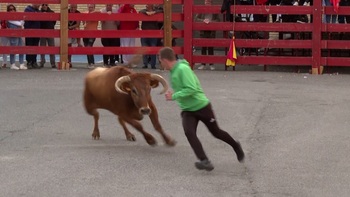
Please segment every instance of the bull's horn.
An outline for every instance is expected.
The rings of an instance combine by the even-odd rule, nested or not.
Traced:
[[[129,76],[122,76],[124,77],[120,77],[115,83],[115,87],[117,92],[125,94],[129,94],[128,93],[124,91],[119,87],[125,82],[129,82],[131,80]]]
[[[151,74],[151,78],[157,80],[162,84],[163,88],[163,90],[158,94],[162,94],[165,93],[168,89],[168,87],[169,89],[168,84],[165,79],[161,76],[157,74]]]

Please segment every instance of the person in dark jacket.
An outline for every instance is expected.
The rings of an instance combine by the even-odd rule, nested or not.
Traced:
[[[210,24],[212,22],[219,22],[220,20],[219,16],[218,14],[206,13],[200,13],[195,16],[195,21],[198,22],[202,22],[206,24]],[[204,38],[215,39],[216,35],[216,31],[208,30],[201,30],[200,33],[200,38]],[[204,55],[214,55],[214,47],[211,47],[203,46],[201,50],[201,54]],[[212,6],[212,1],[210,0],[204,0],[204,5],[208,6]],[[205,68],[206,64],[202,62],[202,65],[197,68],[200,70],[201,70]],[[210,68],[211,70],[215,70],[215,68],[211,62],[210,64]]]
[[[68,30],[78,30],[80,29],[80,25],[81,21],[68,21]],[[72,47],[73,45],[77,44],[78,47],[81,47],[81,38],[69,38],[68,41],[68,47]],[[77,10],[78,6],[77,4],[70,4],[69,6],[68,13],[79,13],[81,12]],[[70,68],[74,67],[72,65],[72,55],[68,55],[68,61]]]
[[[222,6],[220,12],[221,10],[221,13],[225,14],[224,17],[225,21],[228,21],[233,22],[233,16],[234,18],[233,14],[231,14],[230,6],[235,4],[238,5],[240,4],[240,1],[232,0],[223,0]]]
[[[30,69],[33,68],[40,68],[37,63],[37,54],[26,54],[27,67]],[[24,29],[40,29],[40,21],[25,21],[24,25]],[[25,46],[38,46],[39,44],[40,38],[36,37],[26,37],[25,40]],[[40,12],[39,8],[40,6],[40,4],[31,4],[33,5],[29,5],[25,8],[24,12]]]
[[[55,27],[56,21],[41,21],[40,24],[40,28],[43,29],[54,29]],[[51,37],[49,38],[40,38],[40,46],[55,46],[54,40],[55,39]],[[54,11],[49,8],[48,4],[42,4],[41,8],[41,12],[54,13]],[[50,63],[52,68],[56,68],[55,61],[55,56],[54,54],[50,54]],[[44,67],[44,65],[46,62],[45,58],[45,54],[41,54],[41,58],[40,67]]]
[[[143,55],[143,64],[144,64],[143,68],[148,68],[148,63],[150,63],[152,69],[156,69],[155,64],[156,66],[156,55],[154,54],[147,54]],[[142,22],[141,26],[142,30],[158,30],[159,28],[159,22],[157,21],[142,21]],[[162,13],[162,10],[158,9],[155,9],[153,4],[146,4],[146,8],[139,11],[141,12],[138,12],[146,15],[149,16],[159,13]],[[157,46],[158,42],[158,38],[141,38],[141,45],[145,47],[153,47]]]
[[[338,15],[338,22],[342,24],[345,23],[345,20],[347,24],[350,24],[350,15]],[[341,6],[350,6],[350,0],[341,0],[339,4]]]

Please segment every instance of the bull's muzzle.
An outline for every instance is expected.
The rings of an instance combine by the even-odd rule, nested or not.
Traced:
[[[143,107],[139,109],[139,113],[143,115],[147,115],[151,114],[151,109],[147,107]]]

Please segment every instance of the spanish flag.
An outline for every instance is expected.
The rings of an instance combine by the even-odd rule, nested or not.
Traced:
[[[231,41],[229,50],[227,54],[226,66],[235,66],[235,60],[237,59],[236,50],[235,44],[234,41],[235,38],[233,36]]]

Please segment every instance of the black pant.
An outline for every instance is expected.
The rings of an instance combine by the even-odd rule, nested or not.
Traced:
[[[101,42],[104,47],[119,47],[120,45],[120,38],[101,38]],[[119,55],[111,54],[106,54],[108,55],[103,55],[103,59],[104,65],[115,65],[115,61],[118,61],[119,63]]]
[[[239,146],[237,143],[227,132],[220,129],[214,115],[211,104],[208,104],[207,106],[197,111],[183,111],[181,112],[183,128],[186,136],[190,144],[198,159],[201,160],[208,159],[205,153],[201,143],[197,136],[197,130],[198,122],[201,121],[203,122],[214,137],[219,139],[225,142],[230,145],[234,149],[236,153],[239,151]]]
[[[40,38],[36,38],[26,37],[25,40],[25,46],[39,46],[39,44]],[[37,54],[26,54],[26,60],[28,65],[29,65],[33,64],[37,62]]]
[[[83,38],[84,47],[92,47],[96,39],[94,38]],[[94,64],[95,64],[94,55],[87,55],[87,60],[89,65]]]

